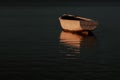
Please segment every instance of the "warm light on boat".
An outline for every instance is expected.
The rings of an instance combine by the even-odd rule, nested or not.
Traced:
[[[98,23],[97,21],[90,19],[86,18],[73,15],[68,14],[64,14],[64,15],[59,17],[60,23],[63,30],[72,31],[76,31],[89,30],[93,30],[97,27]]]

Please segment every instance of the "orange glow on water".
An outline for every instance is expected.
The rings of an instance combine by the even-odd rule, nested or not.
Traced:
[[[63,52],[67,54],[65,54],[66,58],[64,59],[80,59],[77,57],[80,57],[80,49],[86,47],[92,47],[96,46],[96,38],[93,36],[89,36],[89,32],[86,32],[86,31],[82,33],[85,35],[77,34],[69,32],[62,31],[59,38],[60,38],[60,43],[65,46],[66,46],[65,50],[66,48],[66,52]]]

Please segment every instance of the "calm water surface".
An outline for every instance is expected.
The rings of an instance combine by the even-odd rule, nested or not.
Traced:
[[[23,80],[27,79],[40,80],[92,80],[106,80],[110,79],[115,80],[119,80],[120,64],[120,39],[119,35],[120,31],[120,7],[103,7],[99,6],[95,7],[96,6],[92,7],[1,7],[0,10],[0,75],[4,77],[5,79],[14,80]],[[99,23],[99,25],[96,30],[92,32],[95,35],[89,36],[84,36],[76,34],[74,34],[62,31],[61,27],[59,23],[58,17],[64,13],[68,13],[82,16],[83,17],[91,18],[92,19],[96,19]]]

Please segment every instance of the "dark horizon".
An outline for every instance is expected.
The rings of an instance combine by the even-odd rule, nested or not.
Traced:
[[[103,1],[97,2],[93,2],[87,1],[89,2],[85,1],[77,1],[79,2],[68,1],[70,2],[64,1],[65,2],[61,1],[54,1],[48,2],[50,1],[47,2],[43,1],[39,2],[41,1],[36,2],[36,1],[27,2],[23,1],[25,2],[20,1],[22,2],[15,1],[17,2],[13,1],[11,2],[0,2],[0,6],[4,6],[2,7],[6,6],[4,7],[10,6],[14,6],[12,7],[17,6],[30,6],[28,7],[32,6],[30,7],[34,6],[32,7],[37,6],[120,6],[120,2],[115,2],[117,1],[112,2],[114,1],[108,2]]]
[[[71,5],[75,6],[79,6],[83,5],[88,6],[86,5],[91,6],[93,5],[98,6],[96,5],[100,6],[104,6],[111,5],[109,6],[115,5],[119,6],[120,5],[120,1],[116,0],[108,0],[110,1],[106,0],[75,0],[77,1],[69,0],[55,0],[57,1],[53,0],[38,0],[40,1],[36,0],[28,0],[30,1],[26,0],[7,0],[3,1],[0,1],[0,6],[70,6],[68,5],[72,6]]]
[[[30,1],[26,0],[16,0],[18,1],[14,0],[6,0],[4,1],[0,1],[1,2],[5,3],[14,2],[20,2],[24,3],[35,2],[120,2],[119,0],[108,0],[110,1],[106,0],[74,0],[76,1],[70,0],[38,0],[40,1],[36,0],[28,0]]]

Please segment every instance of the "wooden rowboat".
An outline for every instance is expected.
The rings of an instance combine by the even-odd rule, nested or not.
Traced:
[[[61,26],[64,31],[80,31],[89,30],[93,30],[97,27],[98,23],[97,21],[90,19],[77,16],[68,14],[64,14],[64,15],[59,17],[60,22]]]

